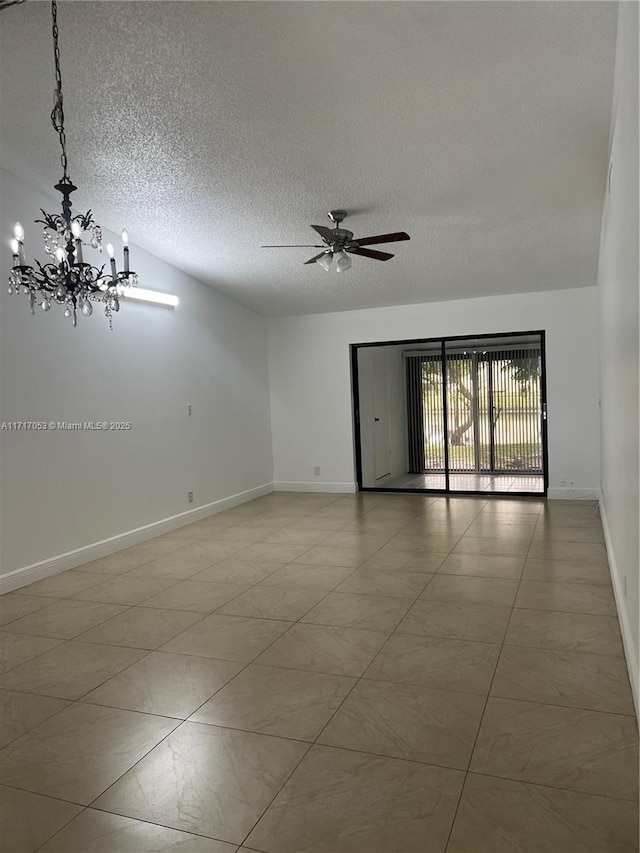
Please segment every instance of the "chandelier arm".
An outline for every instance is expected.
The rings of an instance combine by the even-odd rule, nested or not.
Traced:
[[[32,277],[36,282],[38,286],[37,290],[45,290],[49,294],[54,295],[60,285],[53,281],[47,270],[49,266],[53,272],[56,269],[54,265],[48,265],[43,266],[40,262],[36,261],[40,272],[32,272]],[[28,282],[26,286],[30,286]]]
[[[47,213],[42,209],[41,210],[45,219],[38,219],[34,220],[35,224],[42,224],[54,232],[58,232],[58,226],[57,221],[61,218],[59,214],[52,215]]]

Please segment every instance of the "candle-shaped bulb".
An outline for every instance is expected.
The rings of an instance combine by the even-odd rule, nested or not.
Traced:
[[[72,233],[76,241],[76,256],[75,260],[77,264],[83,264],[82,243],[81,237],[82,231],[82,227],[80,221],[74,220],[71,225]]]
[[[24,229],[20,223],[16,221],[14,228],[14,234],[15,242],[17,242],[17,250],[12,251],[14,255],[18,255],[18,265],[25,265],[25,260],[23,247],[24,233]]]
[[[11,241],[11,247],[13,258],[13,266],[16,267],[21,265],[20,253],[21,245],[17,239],[13,238]]]
[[[61,247],[58,247],[55,252],[55,255],[56,259],[60,264],[64,262],[66,258],[66,254],[65,250]]]
[[[129,239],[127,230],[123,228],[122,232],[121,237],[123,247],[124,267],[124,272],[129,274]]]
[[[116,265],[114,257],[114,248],[112,244],[108,243],[106,247],[106,250],[110,260],[110,266],[111,276],[114,283],[117,279],[117,274]]]

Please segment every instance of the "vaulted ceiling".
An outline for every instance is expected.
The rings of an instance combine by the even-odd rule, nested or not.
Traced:
[[[595,281],[601,215],[606,183],[617,4],[609,2],[173,2],[76,2],[60,2],[59,19],[70,173],[78,186],[77,207],[92,206],[99,222],[116,230],[127,224],[132,241],[264,315],[288,315],[592,285]],[[54,84],[49,3],[33,0],[2,11],[0,21],[1,162],[17,175],[46,190],[60,177],[58,142],[49,122]],[[386,264],[356,257],[348,274],[326,274],[318,265],[302,266],[314,249],[260,249],[263,243],[318,243],[308,224],[329,225],[325,212],[340,206],[350,212],[344,225],[359,237],[405,229],[412,241],[380,247],[397,255]]]

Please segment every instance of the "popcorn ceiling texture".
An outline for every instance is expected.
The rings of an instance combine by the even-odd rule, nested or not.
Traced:
[[[58,5],[70,173],[78,187],[76,208],[91,206],[100,224],[117,229],[127,224],[132,241],[266,316],[289,315],[594,285],[603,196],[606,184],[617,4],[593,2],[478,3],[252,2],[76,2]],[[49,4],[35,0],[2,12],[0,43],[2,165],[42,190],[60,178],[57,142],[49,121],[54,84]],[[316,243],[308,223],[327,224],[326,211],[337,206],[354,212],[344,224],[358,237],[404,229],[412,241],[386,247],[397,256],[385,264],[354,256],[351,272],[339,277],[302,263],[316,253],[311,249],[260,249],[262,243]]]

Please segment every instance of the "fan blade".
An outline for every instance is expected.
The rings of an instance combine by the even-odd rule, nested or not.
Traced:
[[[333,238],[332,230],[324,226],[314,225],[310,226],[325,240],[330,243]]]
[[[392,254],[386,253],[375,250],[356,248],[349,249],[347,246],[346,251],[350,253],[382,261],[386,261],[395,256]]]
[[[325,250],[317,255],[307,261],[306,261],[304,265],[314,263],[326,253]]]
[[[264,245],[260,248],[282,248],[299,247],[324,248],[324,245],[312,244],[285,244],[283,245],[280,244],[276,245]]]
[[[399,241],[409,240],[410,236],[404,232],[397,232],[388,234],[374,236],[362,239],[358,238],[355,240],[360,246]]]

